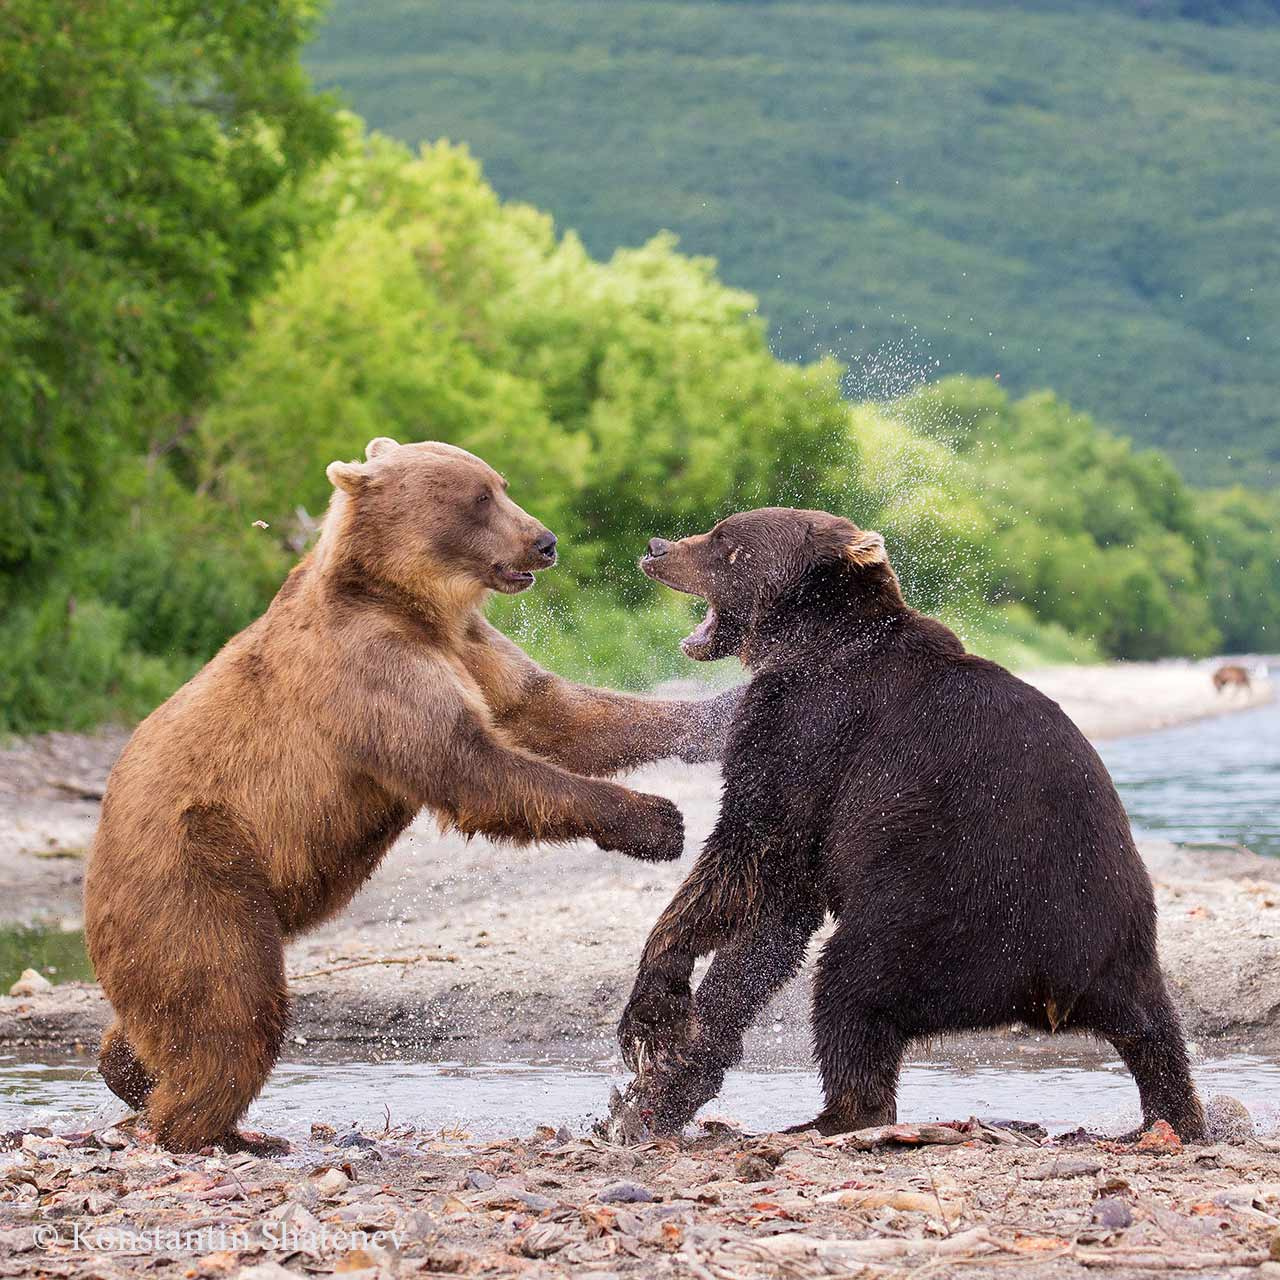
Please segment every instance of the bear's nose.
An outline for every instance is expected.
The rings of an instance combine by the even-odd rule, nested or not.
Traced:
[[[557,539],[555,534],[548,530],[538,536],[533,543],[533,549],[547,559],[554,559],[556,553]]]
[[[665,555],[670,545],[667,541],[661,538],[656,537],[651,539],[648,544],[648,555],[653,558],[659,558]]]

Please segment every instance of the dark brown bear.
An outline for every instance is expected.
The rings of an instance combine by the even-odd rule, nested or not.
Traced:
[[[1137,1080],[1145,1125],[1165,1118],[1184,1139],[1200,1139],[1205,1128],[1178,1024],[1157,962],[1154,894],[1110,778],[1094,750],[1055,703],[992,662],[968,654],[950,629],[906,606],[880,536],[827,513],[765,508],[729,517],[710,532],[673,543],[654,538],[641,567],[653,579],[709,600],[708,616],[682,646],[698,661],[738,655],[753,674],[726,745],[722,814],[697,863],[648,939],[618,1037],[631,1067],[643,1066],[638,1099],[659,1131],[677,1131],[718,1090],[752,1019],[801,964],[810,936],[830,911],[838,924],[818,963],[812,1004],[826,1106],[813,1125],[827,1135],[893,1121],[903,1051],[916,1038],[1019,1021],[1041,1030],[1087,1030],[1111,1041]],[[689,984],[694,960],[714,949],[715,958],[693,1002]]]
[[[86,881],[86,932],[90,957],[118,1018],[104,1039],[99,1067],[112,1091],[147,1114],[162,1145],[177,1151],[249,1145],[235,1126],[276,1062],[289,1016],[282,943],[341,910],[420,808],[427,807],[448,827],[516,842],[585,839],[642,858],[675,859],[683,847],[681,815],[671,802],[594,778],[669,753],[692,759],[718,756],[728,704],[649,701],[570,684],[541,669],[482,616],[489,593],[524,591],[556,559],[554,535],[507,497],[505,480],[479,458],[443,443],[404,445],[381,437],[370,443],[364,463],[332,463],[327,473],[336,488],[318,545],[290,575],[268,610],[138,727],[111,774]]]

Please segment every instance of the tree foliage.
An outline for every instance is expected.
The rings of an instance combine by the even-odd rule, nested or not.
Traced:
[[[302,230],[294,189],[298,178],[334,141],[330,109],[307,89],[296,55],[313,13],[309,0],[245,0],[233,6],[197,4],[192,0],[10,0],[0,8],[0,360],[0,458],[7,480],[0,490],[0,584],[11,588],[55,570],[67,551],[107,527],[120,468],[180,464],[191,415],[209,397],[219,370],[243,339],[248,306]]]

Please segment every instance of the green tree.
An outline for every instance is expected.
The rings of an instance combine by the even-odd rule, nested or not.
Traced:
[[[331,105],[309,91],[296,56],[316,14],[311,0],[241,0],[235,5],[206,5],[190,0],[6,0],[0,7],[0,459],[6,478],[0,489],[0,669],[11,723],[42,722],[9,710],[19,704],[16,630],[38,615],[45,644],[30,659],[38,667],[55,647],[95,644],[94,689],[125,675],[129,628],[105,601],[150,579],[144,595],[190,557],[189,522],[155,518],[194,476],[190,446],[199,411],[212,395],[218,374],[244,339],[249,308],[315,214],[297,195],[298,182],[337,141]],[[129,543],[123,580],[105,549],[118,541]],[[74,701],[77,683],[71,671],[63,696]],[[86,594],[105,602],[88,609]]]
[[[302,229],[295,182],[334,142],[328,104],[308,92],[296,55],[314,13],[307,0],[246,0],[233,6],[197,4],[192,0],[9,0],[0,10],[0,364],[0,456],[7,479],[0,491],[0,590],[48,570],[68,548],[94,532],[111,509],[109,476],[143,459],[180,465],[191,413],[209,397],[217,373],[243,338],[247,309]]]

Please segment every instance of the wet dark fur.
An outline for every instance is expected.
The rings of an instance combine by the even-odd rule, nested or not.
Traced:
[[[619,1035],[629,1061],[646,1063],[644,1093],[658,1130],[676,1130],[718,1090],[752,1019],[801,964],[811,935],[829,910],[839,922],[818,963],[813,999],[815,1044],[827,1102],[816,1126],[828,1134],[895,1120],[899,1063],[909,1042],[939,1033],[1025,1022],[1036,1029],[1090,1031],[1112,1042],[1138,1082],[1145,1125],[1163,1117],[1187,1140],[1203,1136],[1203,1122],[1177,1020],[1158,965],[1153,891],[1113,785],[1098,755],[1057,704],[994,663],[969,655],[952,631],[906,606],[880,540],[831,515],[773,509],[733,517],[711,535],[656,547],[662,561],[645,561],[653,577],[710,598],[719,613],[718,643],[742,654],[755,674],[730,730],[721,816],[695,867],[651,933]],[[692,1003],[688,984],[694,959],[715,949],[715,959]]]

